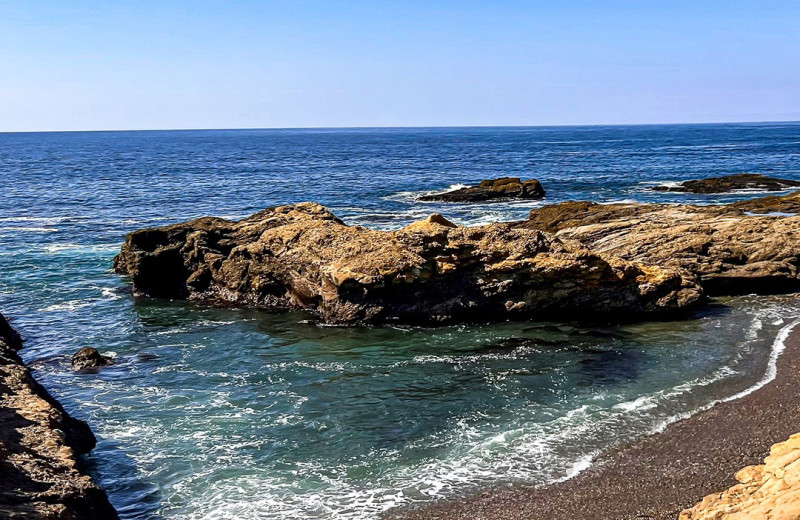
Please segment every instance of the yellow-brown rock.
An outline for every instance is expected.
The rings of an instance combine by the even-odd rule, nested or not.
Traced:
[[[708,294],[775,293],[787,292],[800,289],[800,217],[794,216],[800,209],[800,194],[796,193],[782,197],[767,197],[727,205],[711,206],[657,204],[599,204],[582,201],[547,206],[532,211],[529,220],[519,225],[554,233],[563,241],[573,241],[598,252],[608,253],[635,262],[687,270],[697,276]]]
[[[535,318],[555,314],[578,318],[601,314],[662,314],[690,308],[702,298],[702,292],[691,276],[670,268],[645,266],[564,242],[547,233],[500,223],[477,227],[455,226],[439,214],[396,231],[381,231],[347,225],[319,204],[306,203],[271,208],[237,222],[209,217],[167,227],[142,230],[129,234],[115,262],[116,271],[131,275],[136,295],[203,300],[215,303],[312,310],[328,323],[437,323]]]
[[[692,508],[684,511],[680,514],[679,520],[800,520],[800,434],[794,434],[786,441],[773,445],[769,455],[762,465],[746,467],[736,473],[735,478],[740,483],[725,491],[707,496]]]

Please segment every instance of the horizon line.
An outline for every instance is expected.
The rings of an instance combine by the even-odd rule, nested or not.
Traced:
[[[588,127],[622,127],[645,126],[681,126],[724,125],[800,123],[800,119],[775,120],[724,121],[665,123],[604,123],[570,124],[509,125],[434,125],[430,126],[412,125],[372,126],[324,126],[270,127],[227,127],[219,128],[201,127],[167,128],[101,129],[77,130],[0,130],[0,134],[68,133],[97,133],[130,132],[161,132],[224,131],[259,130],[331,130],[428,129],[458,129],[481,128],[565,128]]]

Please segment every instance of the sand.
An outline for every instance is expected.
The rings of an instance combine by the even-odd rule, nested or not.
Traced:
[[[466,498],[446,500],[419,508],[393,510],[386,517],[409,519],[478,519],[581,520],[675,519],[682,510],[693,505],[707,494],[722,491],[735,484],[734,473],[744,466],[761,463],[772,444],[782,441],[800,430],[800,326],[793,329],[784,343],[786,348],[778,359],[775,380],[756,391],[738,399],[718,404],[714,407],[671,425],[664,431],[611,451],[598,459],[590,468],[572,479],[545,487],[520,486],[490,490]]]

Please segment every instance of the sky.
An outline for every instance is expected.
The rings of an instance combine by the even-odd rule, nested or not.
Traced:
[[[401,126],[454,126],[619,124],[800,120],[800,1],[674,0],[515,1],[373,0],[282,1],[124,0],[104,1],[0,0],[0,131]]]

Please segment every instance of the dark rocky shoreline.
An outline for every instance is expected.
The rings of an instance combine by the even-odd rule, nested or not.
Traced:
[[[22,338],[0,314],[0,422],[3,426],[0,430],[0,519],[113,520],[118,518],[106,495],[81,468],[77,456],[92,451],[97,441],[86,423],[71,417],[63,408],[32,376],[17,353],[22,347]]]

